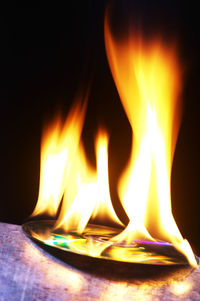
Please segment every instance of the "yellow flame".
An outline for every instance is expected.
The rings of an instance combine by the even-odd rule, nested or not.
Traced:
[[[86,159],[83,147],[81,143],[80,139],[84,116],[85,108],[77,104],[72,109],[63,127],[61,127],[61,122],[57,121],[46,131],[42,141],[41,162],[41,171],[39,195],[37,204],[33,214],[34,215],[46,213],[55,216],[58,210],[61,200],[62,200],[61,210],[55,225],[56,229],[61,227],[67,231],[73,230],[78,233],[82,233],[90,219],[94,220],[97,219],[101,222],[106,220],[115,224],[122,225],[113,208],[109,192],[108,169],[108,136],[106,132],[102,130],[98,133],[96,140],[97,171],[92,168]]]
[[[113,77],[119,93],[121,101],[130,123],[133,134],[132,149],[130,161],[128,166],[120,179],[118,188],[120,199],[127,214],[130,220],[129,224],[124,231],[113,240],[130,242],[135,239],[157,239],[170,242],[181,252],[186,256],[191,265],[196,266],[197,263],[189,243],[183,239],[173,217],[171,208],[170,179],[173,155],[179,122],[175,118],[175,113],[178,103],[178,96],[180,92],[180,79],[181,75],[176,61],[176,57],[174,49],[163,45],[158,39],[150,43],[145,43],[140,35],[132,35],[120,42],[114,38],[109,27],[107,14],[105,21],[105,42],[107,55]]]
[[[82,107],[80,103],[73,106],[63,127],[61,122],[58,118],[55,123],[44,131],[42,142],[41,155],[41,161],[40,184],[38,201],[34,210],[33,215],[36,215],[46,213],[53,216],[56,214],[59,205],[65,188],[65,183],[69,176],[73,159],[76,153],[79,142],[85,114],[85,103]]]
[[[79,233],[83,232],[90,218],[102,221],[108,220],[116,224],[122,225],[115,212],[112,206],[112,203],[110,198],[108,178],[108,135],[103,131],[99,131],[96,141],[97,172],[92,169],[87,161],[82,147],[80,147],[72,165],[72,169],[69,181],[66,184],[64,197],[60,215],[59,215],[56,227],[62,227],[66,231],[75,230]]]
[[[122,224],[119,220],[113,208],[109,190],[108,169],[108,136],[106,132],[100,129],[96,139],[96,147],[97,169],[97,188],[98,194],[95,206],[95,209],[92,216],[94,218],[98,218],[98,220],[102,221],[109,220],[109,219],[115,223],[115,224],[119,224],[122,225]]]
[[[189,244],[182,236],[172,215],[171,202],[170,181],[173,156],[178,129],[179,121],[177,117],[178,97],[180,90],[180,80],[181,76],[176,59],[174,48],[165,46],[158,39],[150,43],[145,43],[140,36],[135,35],[121,42],[116,42],[109,29],[107,16],[105,20],[105,43],[109,64],[125,111],[130,123],[133,135],[131,152],[129,164],[120,178],[118,189],[120,199],[129,219],[129,223],[122,232],[103,245],[89,241],[91,245],[90,252],[92,256],[100,255],[105,246],[112,244],[112,241],[119,242],[125,241],[129,245],[134,240],[160,240],[170,242],[181,252],[185,255],[191,265],[197,267],[197,262]],[[71,110],[64,125],[58,120],[46,130],[42,140],[40,185],[38,201],[34,211],[33,215],[46,213],[53,216],[58,214],[58,218],[55,224],[55,228],[61,228],[66,231],[73,231],[82,234],[89,221],[103,223],[107,221],[116,225],[122,225],[114,210],[110,196],[108,172],[108,145],[109,139],[107,133],[102,130],[98,132],[95,145],[96,157],[96,169],[90,166],[87,160],[81,140],[81,135],[85,113],[86,100],[83,105],[76,103]]]

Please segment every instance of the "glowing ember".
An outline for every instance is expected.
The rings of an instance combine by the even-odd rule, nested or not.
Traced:
[[[108,134],[100,129],[96,138],[96,155],[97,169],[95,170],[88,165],[81,141],[81,133],[84,117],[86,100],[82,107],[79,102],[73,107],[63,127],[60,121],[56,123],[45,132],[42,143],[40,188],[38,201],[33,215],[47,213],[54,217],[61,206],[58,218],[53,226],[49,226],[51,231],[38,236],[33,224],[32,236],[39,240],[43,240],[46,244],[60,247],[82,254],[124,261],[160,264],[173,264],[177,262],[175,259],[163,253],[163,249],[172,251],[173,247],[185,256],[190,264],[196,268],[197,262],[189,244],[182,236],[173,217],[171,209],[170,180],[173,155],[177,136],[179,121],[175,112],[179,104],[178,99],[181,75],[178,66],[174,48],[162,44],[161,40],[157,39],[150,43],[146,43],[141,35],[135,34],[128,37],[121,42],[115,40],[110,29],[107,15],[105,22],[105,38],[106,50],[112,74],[120,96],[121,101],[131,126],[133,134],[132,149],[129,163],[119,181],[118,190],[121,203],[129,218],[129,224],[125,227],[120,221],[113,208],[109,192],[108,169]],[[91,221],[95,223],[108,221],[115,226],[115,230],[103,227],[90,226]]]

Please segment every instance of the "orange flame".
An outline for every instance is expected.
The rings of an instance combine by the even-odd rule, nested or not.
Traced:
[[[60,215],[59,215],[56,227],[63,227],[66,231],[75,230],[79,233],[83,232],[90,218],[98,218],[98,220],[103,220],[107,219],[116,224],[122,225],[113,208],[109,193],[108,172],[108,156],[107,152],[108,144],[108,135],[103,131],[99,131],[96,142],[97,172],[96,172],[90,168],[85,156],[83,149],[80,145],[77,155],[72,164],[72,169],[69,181],[66,185],[66,188]]]
[[[41,161],[41,173],[39,195],[37,205],[32,215],[36,215],[46,213],[55,216],[58,210],[61,200],[62,200],[61,210],[55,225],[56,229],[61,227],[66,231],[73,230],[81,234],[87,225],[90,219],[98,219],[98,221],[102,221],[106,220],[114,224],[123,225],[114,211],[110,197],[108,177],[108,136],[106,132],[102,130],[99,131],[96,140],[97,171],[90,167],[89,163],[87,162],[83,147],[80,140],[81,132],[83,124],[85,110],[85,106],[81,107],[78,103],[71,110],[63,128],[61,128],[61,122],[58,121],[44,133],[42,144]]]
[[[104,246],[91,243],[90,253],[94,256],[101,253],[103,248],[113,242],[124,242],[129,245],[135,240],[160,240],[170,242],[186,257],[191,265],[197,267],[197,262],[189,244],[182,236],[172,215],[171,205],[170,180],[173,156],[178,129],[179,121],[175,114],[179,103],[178,98],[180,91],[180,80],[181,76],[174,49],[164,46],[159,39],[148,44],[144,42],[140,36],[134,36],[122,42],[116,42],[109,29],[107,16],[105,20],[105,38],[106,50],[112,74],[115,82],[125,111],[130,123],[133,135],[132,148],[129,164],[120,179],[118,187],[119,196],[124,209],[129,217],[129,223],[121,233],[110,240]],[[73,106],[64,125],[58,119],[45,133],[42,140],[40,185],[38,201],[34,211],[33,215],[46,213],[53,216],[58,214],[58,218],[55,224],[55,228],[61,228],[65,231],[75,231],[81,235],[89,222],[94,220],[102,223],[106,220],[118,226],[123,225],[117,216],[112,205],[109,189],[108,170],[108,134],[103,130],[99,130],[96,139],[95,147],[96,153],[96,169],[91,167],[86,158],[83,146],[81,142],[81,135],[85,113],[86,100],[82,107],[80,102]]]
[[[86,105],[86,101],[83,106],[79,103],[73,106],[63,127],[60,119],[57,119],[55,123],[44,131],[41,150],[41,174],[38,201],[33,213],[35,215],[46,213],[53,216],[56,214],[65,189],[65,184],[69,176],[73,159],[77,151],[77,147],[78,147],[84,119]]]
[[[130,220],[128,225],[123,232],[113,239],[113,240],[130,242],[134,240],[141,239],[153,240],[154,238],[170,242],[181,252],[186,256],[191,265],[196,266],[197,263],[189,243],[182,237],[173,217],[171,209],[170,180],[172,161],[178,126],[178,120],[175,120],[175,111],[178,104],[178,97],[180,90],[180,74],[176,59],[174,48],[164,47],[159,39],[148,44],[144,42],[140,35],[132,36],[121,42],[117,42],[111,33],[108,23],[108,15],[105,20],[105,42],[107,55],[111,71],[119,93],[121,101],[130,123],[133,134],[132,149],[130,161],[128,166],[120,179],[118,189],[120,198],[124,208]]]

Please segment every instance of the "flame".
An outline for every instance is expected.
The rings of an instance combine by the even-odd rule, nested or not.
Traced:
[[[98,134],[96,140],[97,171],[92,169],[86,159],[83,148],[80,146],[77,154],[72,166],[72,170],[69,181],[66,185],[66,188],[60,215],[59,215],[56,227],[61,227],[66,231],[75,230],[81,235],[90,219],[98,219],[99,221],[103,221],[107,220],[115,224],[122,225],[115,212],[112,206],[109,190],[108,173],[108,138],[107,133],[101,130]]]
[[[73,106],[63,127],[60,119],[59,118],[49,127],[45,130],[42,138],[41,157],[41,171],[38,201],[34,210],[33,215],[44,214],[44,213],[55,216],[62,198],[64,191],[66,182],[69,176],[73,159],[76,153],[79,142],[84,119],[86,103],[81,106],[81,102]]]
[[[57,121],[45,131],[42,142],[41,161],[41,171],[39,195],[37,204],[33,213],[33,215],[46,213],[50,215],[55,216],[58,212],[59,206],[62,200],[60,212],[54,228],[61,228],[67,231],[75,231],[81,234],[84,230],[90,220],[107,221],[115,224],[122,225],[113,208],[109,192],[108,169],[108,134],[103,130],[99,130],[96,140],[96,148],[97,170],[94,170],[87,161],[83,146],[80,140],[81,132],[83,124],[85,110],[85,106],[81,107],[78,103],[72,109],[63,127],[61,125],[61,121]]]
[[[170,186],[172,162],[180,120],[177,109],[180,105],[179,96],[181,88],[181,73],[177,61],[174,47],[166,46],[158,39],[148,43],[143,40],[141,36],[135,34],[120,42],[115,40],[111,33],[108,23],[108,15],[105,17],[105,42],[107,55],[113,77],[119,93],[121,101],[132,129],[132,147],[129,164],[119,180],[118,191],[121,203],[129,218],[129,222],[122,232],[103,244],[88,238],[88,245],[83,246],[91,256],[99,256],[106,247],[114,243],[126,242],[126,244],[132,244],[134,240],[165,241],[172,243],[187,259],[192,266],[197,267],[197,262],[189,244],[182,236],[172,215]],[[81,138],[87,100],[82,105],[79,101],[72,107],[64,124],[58,119],[49,127],[45,130],[42,140],[40,183],[38,201],[33,213],[35,215],[46,213],[54,217],[58,216],[54,228],[79,234],[83,233],[89,222],[100,223],[108,222],[118,226],[124,226],[115,213],[110,196],[108,170],[108,149],[109,137],[105,130],[101,129],[97,134],[95,143],[96,163],[96,168],[92,167],[87,160]]]
[[[142,239],[151,240],[157,239],[170,242],[181,252],[186,256],[191,265],[197,266],[196,260],[189,244],[182,236],[173,217],[171,208],[170,179],[173,155],[174,151],[179,122],[175,115],[179,100],[181,74],[178,66],[174,47],[167,47],[158,39],[148,43],[144,41],[140,35],[135,34],[120,42],[115,39],[110,30],[107,13],[105,20],[105,42],[107,55],[111,71],[123,106],[131,126],[133,135],[131,156],[128,166],[120,179],[118,187],[119,196],[123,206],[130,220],[128,225],[123,232],[113,239],[116,241],[126,241],[128,244],[134,240]]]

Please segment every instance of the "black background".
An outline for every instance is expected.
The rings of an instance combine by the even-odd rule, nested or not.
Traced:
[[[115,186],[120,173],[127,161],[130,150],[131,136],[131,130],[119,100],[118,95],[109,70],[104,47],[103,26],[104,12],[107,1],[84,0],[86,1],[67,1],[65,7],[41,6],[32,8],[15,6],[12,10],[1,11],[0,22],[0,122],[1,139],[0,174],[0,221],[21,224],[31,213],[36,203],[39,183],[40,153],[40,139],[43,126],[45,120],[50,120],[59,108],[66,116],[77,90],[87,88],[89,80],[91,85],[87,114],[83,134],[83,139],[89,160],[95,165],[93,144],[94,136],[99,123],[105,125],[110,134],[110,156],[109,161],[112,198],[117,198]],[[198,9],[191,1],[187,3],[174,1],[167,1],[163,3],[159,1],[126,1],[116,1],[117,16],[129,14],[133,14],[135,20],[140,19],[144,29],[149,35],[154,31],[162,32],[165,37],[176,37],[178,42],[180,59],[186,71],[183,86],[182,96],[184,112],[183,119],[177,143],[172,173],[172,198],[173,214],[182,233],[191,243],[195,251],[200,254],[199,230],[200,226],[199,204],[200,198],[200,137],[199,133],[200,125],[200,65],[199,20]]]

